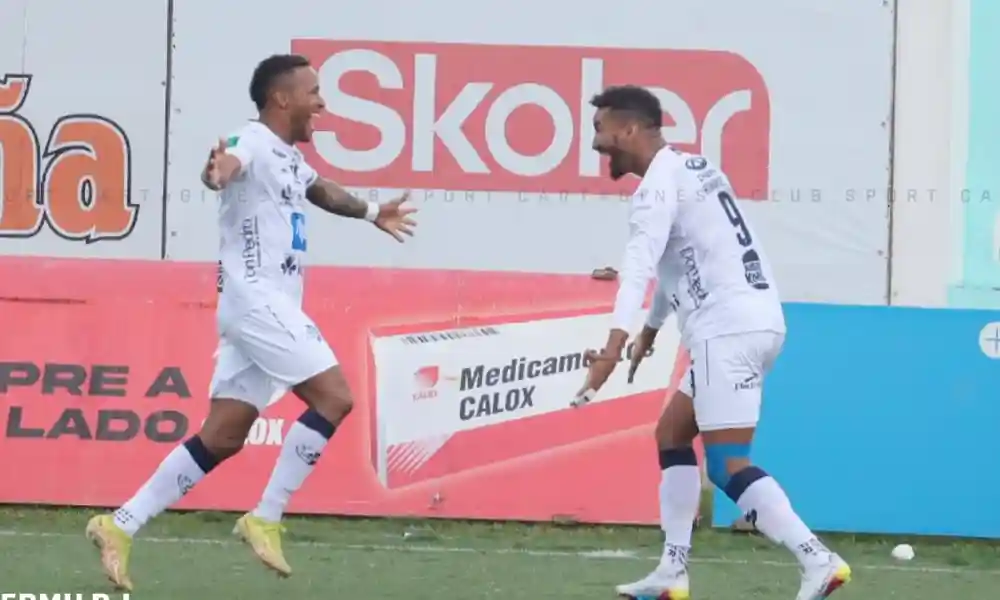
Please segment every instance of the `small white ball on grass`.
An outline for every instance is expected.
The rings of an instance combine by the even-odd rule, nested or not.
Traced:
[[[894,559],[902,561],[910,561],[916,556],[913,547],[908,544],[899,544],[892,550],[891,554]]]

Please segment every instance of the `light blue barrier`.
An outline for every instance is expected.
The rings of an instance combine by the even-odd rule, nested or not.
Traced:
[[[1000,321],[999,311],[815,305],[786,305],[789,334],[783,352],[766,384],[762,420],[753,451],[753,460],[780,480],[803,519],[816,531],[916,534],[1000,538],[1000,360],[989,359],[980,347],[980,333],[989,322]],[[740,515],[736,507],[718,490],[715,496],[713,525],[728,526]]]

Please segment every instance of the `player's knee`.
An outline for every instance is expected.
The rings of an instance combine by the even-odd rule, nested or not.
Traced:
[[[740,444],[730,443],[728,444],[710,444],[705,447],[706,470],[709,479],[718,489],[727,491],[733,478],[744,471],[749,463],[750,449],[750,444]]]
[[[691,397],[677,390],[663,410],[655,428],[655,436],[658,448],[664,450],[690,447],[698,432],[698,428],[695,421],[692,401]]]
[[[768,477],[768,474],[762,469],[756,466],[748,465],[729,476],[727,483],[722,489],[731,500],[737,502],[743,494],[752,484],[761,479]]]
[[[346,386],[340,386],[315,398],[310,404],[312,409],[321,416],[335,425],[338,424],[352,412],[354,405],[353,395]]]
[[[335,425],[337,425],[353,410],[354,404],[353,394],[338,367],[334,367],[318,375],[294,388],[296,395],[308,405],[311,409]]]
[[[697,433],[697,428],[692,423],[690,426],[665,418],[658,421],[655,431],[655,437],[658,449],[663,450],[667,450],[677,448],[685,448],[691,446],[693,440]]]
[[[190,440],[199,440],[207,452],[211,454],[219,463],[238,453],[243,447],[248,431],[238,431],[232,428],[204,428]]]

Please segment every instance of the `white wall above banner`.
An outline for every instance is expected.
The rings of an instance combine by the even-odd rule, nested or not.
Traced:
[[[167,259],[216,261],[215,197],[202,193],[197,174],[211,143],[255,114],[246,92],[254,65],[269,54],[293,51],[308,55],[317,67],[328,106],[306,155],[320,173],[384,201],[411,187],[421,211],[420,237],[402,247],[390,244],[366,227],[316,214],[310,216],[310,262],[325,265],[577,273],[619,262],[626,233],[624,195],[635,182],[609,183],[598,155],[591,150],[590,96],[608,84],[637,83],[654,88],[669,116],[664,132],[675,146],[712,156],[728,171],[768,249],[786,300],[868,304],[887,302],[889,146],[893,42],[893,8],[865,0],[812,2],[715,0],[676,7],[625,0],[615,10],[643,14],[626,29],[594,28],[594,15],[606,7],[566,1],[540,4],[523,0],[492,8],[450,0],[417,4],[385,0],[356,5],[318,5],[301,0],[287,0],[279,12],[232,11],[221,4],[176,0],[167,236]],[[225,53],[226,69],[205,58]],[[220,49],[219,23],[226,23],[225,47]],[[372,14],[393,14],[393,19],[373,19]]]

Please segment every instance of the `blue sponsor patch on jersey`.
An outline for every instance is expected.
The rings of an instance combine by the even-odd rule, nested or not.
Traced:
[[[291,214],[291,223],[293,235],[292,240],[292,249],[298,251],[306,251],[307,247],[307,243],[305,231],[305,217],[304,213],[295,212]]]

